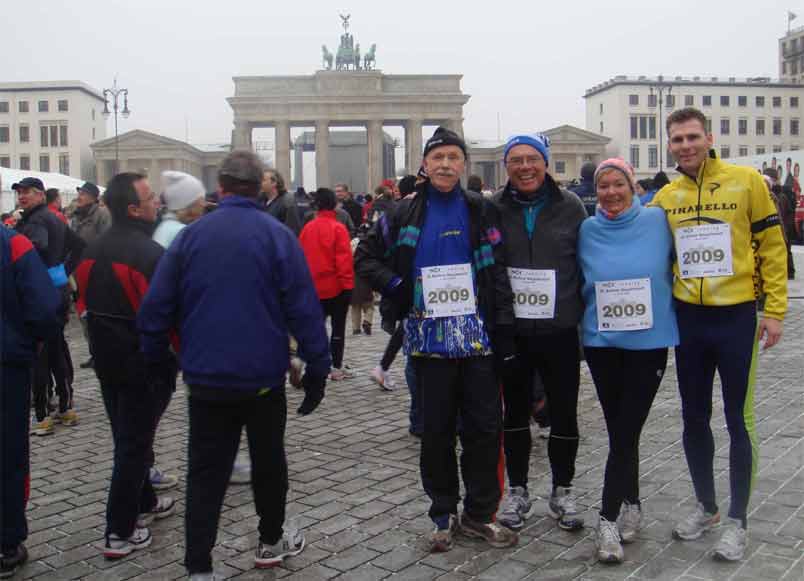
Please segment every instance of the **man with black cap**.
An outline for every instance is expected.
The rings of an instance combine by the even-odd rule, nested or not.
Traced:
[[[597,195],[593,178],[597,166],[594,162],[588,161],[583,163],[580,169],[580,184],[568,189],[577,195],[581,200],[588,215],[593,216],[595,215],[597,203]]]
[[[518,535],[494,521],[501,494],[501,399],[492,354],[504,365],[509,365],[513,356],[513,297],[504,265],[496,207],[478,195],[464,190],[459,183],[466,164],[466,144],[455,132],[439,127],[424,147],[424,165],[428,178],[418,187],[416,196],[400,201],[394,211],[383,215],[356,252],[357,271],[383,294],[381,309],[385,328],[405,319],[405,351],[414,361],[420,410],[422,414],[421,474],[424,488],[432,502],[429,515],[436,525],[430,540],[432,551],[450,551],[457,527],[466,535],[485,539],[492,547],[505,547],[517,544]],[[458,525],[459,484],[456,451],[456,419],[461,415],[462,474],[466,490],[463,514]]]
[[[19,205],[22,210],[22,216],[16,226],[17,231],[26,236],[32,243],[47,268],[54,286],[61,291],[63,326],[67,319],[69,302],[68,277],[71,263],[65,261],[71,252],[79,256],[82,248],[75,248],[71,237],[68,244],[69,228],[47,209],[44,184],[38,178],[27,177],[11,186],[17,192]],[[33,435],[42,436],[54,434],[54,418],[49,415],[48,402],[48,386],[52,375],[59,401],[58,413],[54,415],[64,426],[72,426],[78,423],[78,417],[73,408],[73,393],[62,329],[59,336],[48,340],[39,354],[33,371],[33,388],[36,422],[32,429]]]
[[[503,378],[505,402],[505,423],[504,444],[510,491],[501,509],[500,522],[515,529],[522,528],[532,506],[527,487],[531,442],[530,423],[532,387],[536,373],[542,380],[546,391],[551,429],[548,450],[553,479],[552,491],[548,504],[548,512],[564,530],[580,530],[584,526],[571,491],[578,445],[577,405],[580,376],[579,341],[577,327],[583,312],[580,294],[580,274],[576,259],[578,231],[587,214],[583,204],[576,194],[559,187],[547,170],[550,156],[550,140],[542,134],[520,134],[509,138],[504,151],[504,161],[508,177],[506,187],[492,198],[500,213],[502,234],[504,238],[504,256],[515,297],[514,308],[516,320],[516,365],[507,366]]]
[[[288,472],[284,443],[287,409],[285,378],[289,365],[289,333],[298,340],[298,354],[307,364],[302,383],[307,393],[297,413],[305,415],[315,410],[322,400],[331,359],[320,303],[302,250],[293,232],[260,209],[258,199],[263,173],[262,163],[252,151],[234,151],[223,161],[218,174],[220,202],[216,211],[182,229],[161,260],[137,319],[145,357],[153,365],[169,357],[168,332],[178,324],[183,378],[188,387],[189,439],[186,510],[186,565],[191,579],[204,580],[213,579],[212,550],[215,543],[220,512],[244,425],[247,431],[251,461],[251,480],[259,522],[259,540],[254,561],[257,568],[273,567],[304,549],[305,540],[301,531],[283,527],[288,486]]]
[[[82,186],[76,187],[78,194],[76,201],[76,205],[70,225],[73,231],[87,244],[91,243],[111,225],[111,217],[108,210],[99,204],[100,190],[93,182],[85,182]],[[85,317],[80,320],[85,340],[89,341]],[[91,357],[83,363],[79,366],[84,369],[93,367],[93,361]]]

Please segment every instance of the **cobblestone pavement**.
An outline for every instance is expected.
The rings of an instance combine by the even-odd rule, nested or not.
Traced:
[[[418,479],[418,441],[407,433],[407,391],[382,392],[367,378],[388,337],[379,331],[373,337],[348,337],[347,359],[357,372],[356,378],[328,386],[327,397],[318,412],[308,417],[289,416],[287,444],[291,484],[288,511],[306,531],[308,546],[300,556],[288,559],[283,567],[265,572],[252,569],[257,523],[249,486],[231,486],[225,500],[214,557],[217,572],[222,578],[312,580],[339,578],[348,581],[376,580],[563,579],[804,579],[804,390],[802,358],[804,327],[804,297],[799,285],[798,299],[792,300],[782,345],[761,355],[756,396],[761,468],[751,504],[749,553],[741,564],[716,563],[708,555],[717,535],[686,543],[671,541],[670,530],[677,516],[695,503],[681,445],[680,405],[672,361],[641,439],[641,488],[647,524],[636,543],[625,546],[626,561],[621,566],[605,566],[595,563],[592,530],[598,507],[608,438],[588,371],[583,369],[579,414],[582,437],[577,462],[576,488],[588,525],[580,534],[560,531],[546,514],[545,501],[550,483],[545,441],[536,439],[531,462],[531,495],[538,495],[534,512],[514,549],[490,549],[478,542],[461,538],[451,553],[428,555],[422,537],[432,526],[425,514],[428,504]],[[173,579],[183,577],[183,521],[187,420],[183,386],[178,390],[160,426],[157,441],[158,466],[180,476],[177,515],[153,524],[154,541],[151,548],[114,563],[103,559],[99,547],[103,531],[106,492],[112,464],[112,442],[96,379],[91,371],[77,370],[76,399],[82,423],[72,428],[57,426],[56,435],[32,440],[32,490],[29,511],[31,561],[17,577],[43,579]],[[719,396],[712,424],[716,431],[716,482],[721,506],[728,507],[728,440]],[[88,353],[77,325],[70,326],[68,339],[77,365]],[[402,356],[392,369],[398,384],[403,385]],[[289,387],[290,410],[297,408],[301,395]],[[804,276],[804,254],[798,254],[800,276]]]

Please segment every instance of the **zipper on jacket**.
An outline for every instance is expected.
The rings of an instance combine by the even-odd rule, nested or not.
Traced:
[[[701,176],[700,183],[698,180],[697,175],[695,181],[697,188],[698,195],[697,200],[696,210],[698,222],[700,226],[701,210],[701,198],[702,186],[704,179],[705,169],[709,155],[708,153],[700,172]],[[703,306],[704,303],[703,298],[703,293],[704,277],[700,277],[699,294],[699,304]],[[684,174],[689,178],[692,179],[688,174]]]

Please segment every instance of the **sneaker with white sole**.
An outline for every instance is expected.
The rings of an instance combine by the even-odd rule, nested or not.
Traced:
[[[746,529],[742,527],[742,522],[738,519],[728,518],[723,525],[723,531],[720,538],[713,551],[713,557],[718,560],[729,561],[738,561],[743,559],[748,542]]]
[[[642,513],[640,505],[623,502],[620,514],[617,522],[622,543],[629,543],[633,541],[641,528],[642,522]]]
[[[454,537],[458,529],[458,522],[457,515],[449,515],[446,528],[440,528],[437,523],[429,538],[429,544],[430,552],[435,553],[441,553],[450,551],[453,547],[454,541]]]
[[[523,487],[516,486],[510,489],[502,504],[497,516],[497,521],[502,525],[513,530],[520,530],[523,526],[533,507],[529,497],[528,491]]]
[[[31,430],[31,434],[38,436],[43,436],[52,435],[54,432],[54,424],[52,418],[49,416],[47,416],[42,420],[33,424]]]
[[[519,538],[517,533],[497,522],[484,523],[473,519],[464,512],[461,517],[460,524],[460,530],[463,535],[472,538],[479,538],[483,539],[491,546],[495,548],[505,548],[517,545]]]
[[[135,551],[143,549],[151,545],[152,540],[152,536],[148,528],[142,527],[137,527],[131,536],[126,539],[124,539],[113,533],[107,535],[103,552],[104,556],[108,559],[112,559],[121,558],[130,554]]]
[[[143,528],[151,524],[155,519],[160,520],[172,515],[175,511],[175,506],[176,502],[174,498],[170,496],[162,496],[157,499],[156,504],[151,511],[139,514],[137,520],[137,527]]]
[[[600,515],[596,534],[597,556],[597,560],[602,563],[622,563],[624,556],[620,535],[617,524],[618,523],[609,521]]]
[[[255,568],[270,568],[280,565],[285,558],[297,555],[301,553],[305,546],[305,538],[302,532],[298,530],[288,529],[276,544],[270,545],[266,543],[260,542],[257,548],[255,556]]]
[[[332,381],[340,381],[352,378],[355,375],[345,367],[343,368],[337,368],[333,367],[329,375],[329,379]]]
[[[64,412],[58,413],[58,421],[63,425],[67,427],[76,426],[79,422],[79,417],[77,413],[74,409],[69,409]]]
[[[149,479],[152,486],[155,490],[164,490],[169,489],[177,485],[178,479],[176,476],[163,472],[156,467],[151,467],[149,473]]]
[[[190,575],[189,578],[190,581],[217,581],[219,578],[215,576],[214,572],[206,572],[204,573],[195,573]]]
[[[584,524],[584,520],[579,514],[571,488],[567,487],[557,486],[551,495],[548,504],[548,514],[558,521],[558,526],[564,530],[573,531],[581,530]]]
[[[376,382],[381,388],[387,391],[395,390],[396,386],[389,372],[382,369],[383,368],[379,365],[372,369],[370,375],[372,380]]]
[[[702,503],[698,503],[694,509],[680,521],[676,525],[673,530],[673,535],[676,539],[683,540],[694,540],[699,538],[706,532],[719,526],[720,522],[720,517],[719,513],[713,513],[706,512]]]

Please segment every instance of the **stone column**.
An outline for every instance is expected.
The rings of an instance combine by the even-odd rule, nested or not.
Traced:
[[[370,193],[379,185],[383,178],[383,139],[382,120],[378,119],[368,120],[367,127],[368,162],[367,189]]]
[[[446,123],[447,128],[453,131],[462,137],[464,136],[463,129],[462,118],[449,118]]]
[[[303,154],[304,150],[303,145],[294,144],[293,152],[294,156],[294,170],[293,183],[298,187],[304,187],[303,166]]]
[[[315,132],[316,179],[316,187],[321,187],[334,188],[330,181],[329,156],[329,121],[326,119],[316,121]]]
[[[234,121],[234,129],[232,135],[232,149],[252,149],[251,126],[249,123],[241,121]]]
[[[159,168],[159,160],[153,157],[150,161],[150,165],[148,171],[148,177],[152,188],[158,191],[161,187],[160,181],[161,179]]]
[[[282,176],[288,186],[291,182],[290,169],[290,125],[288,121],[276,121],[275,126],[274,158],[275,168]]]
[[[416,175],[421,164],[422,158],[422,119],[408,119],[405,124],[405,149],[406,157],[405,164],[409,174]]]
[[[96,167],[95,184],[104,187],[109,178],[106,177],[106,167],[107,161],[103,159],[98,159],[96,156]]]

